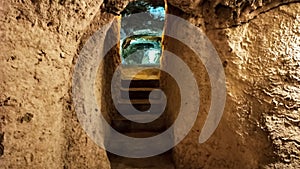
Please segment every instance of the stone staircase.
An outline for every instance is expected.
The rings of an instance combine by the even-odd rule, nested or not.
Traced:
[[[143,68],[139,67],[124,67],[121,69],[120,90],[118,98],[118,106],[121,111],[132,119],[146,119],[160,116],[155,120],[148,123],[138,123],[127,119],[120,114],[117,114],[112,120],[112,127],[118,131],[130,137],[143,138],[157,135],[166,130],[166,127],[163,115],[159,116],[164,109],[162,102],[162,93],[156,89],[160,89],[159,70],[154,68],[139,72]],[[109,154],[112,169],[173,169],[174,167],[171,156],[171,151],[157,156],[146,158],[126,158],[111,154]],[[130,108],[131,105],[141,112],[132,112]],[[137,145],[136,147],[132,147],[132,149],[143,149]],[[152,106],[150,112],[149,110],[150,106]],[[129,98],[127,97],[129,92]]]
[[[161,92],[155,90],[159,88],[160,84],[159,77],[159,70],[152,68],[145,71],[139,72],[143,68],[139,67],[123,67],[121,70],[120,88],[120,92],[118,98],[118,106],[122,113],[127,115],[134,119],[146,119],[158,116],[163,110]],[[160,132],[165,130],[164,118],[161,117],[149,123],[139,123],[133,122],[125,118],[121,114],[117,114],[112,120],[112,126],[117,130],[121,132],[143,132],[147,131],[154,132]],[[135,108],[141,112],[134,112],[129,108],[132,106]],[[150,91],[153,91],[150,97],[149,98]],[[151,112],[149,109],[152,105]],[[128,92],[129,94],[129,100],[128,97]]]

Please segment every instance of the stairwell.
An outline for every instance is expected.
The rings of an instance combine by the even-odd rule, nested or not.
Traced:
[[[158,118],[151,122],[147,123],[138,123],[127,119],[120,114],[120,111],[112,120],[112,127],[121,133],[131,137],[142,138],[154,136],[159,134],[167,128],[164,118],[164,114],[160,115],[164,108],[162,101],[163,96],[159,90],[160,88],[160,71],[154,67],[150,67],[142,71],[143,67],[128,67],[124,66],[121,68],[120,85],[120,89],[118,97],[118,106],[124,115],[125,114],[132,119],[147,119],[159,116]],[[112,169],[175,169],[174,165],[172,161],[171,151],[152,157],[146,158],[127,158],[108,153]],[[140,112],[132,112],[130,108],[131,103]],[[140,150],[138,151],[143,151],[143,147],[136,146],[131,148]],[[151,112],[149,109],[152,105]],[[128,92],[129,94],[129,100],[128,97]]]

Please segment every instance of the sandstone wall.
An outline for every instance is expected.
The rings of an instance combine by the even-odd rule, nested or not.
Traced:
[[[205,144],[198,144],[198,138],[208,111],[210,102],[210,85],[205,69],[193,52],[173,39],[165,38],[165,49],[173,52],[182,58],[194,72],[198,83],[201,96],[201,104],[198,118],[193,128],[185,140],[173,149],[175,163],[178,168],[298,168],[300,164],[299,153],[299,70],[299,3],[292,4],[270,5],[275,7],[271,10],[266,8],[264,12],[259,13],[253,18],[249,17],[245,22],[237,23],[238,19],[234,20],[230,10],[226,16],[226,3],[218,2],[211,2],[207,4],[198,2],[204,6],[200,7],[196,4],[171,2],[168,9],[169,13],[183,17],[206,32],[219,54],[224,66],[226,76],[227,96],[226,105],[222,120],[214,134]],[[174,87],[172,80],[167,76],[163,76],[166,94],[174,103],[181,102],[174,96],[179,94],[178,88]],[[166,108],[171,122],[177,117],[178,107],[170,105]],[[221,11],[215,10],[219,3],[223,5]],[[163,66],[167,66],[167,61],[163,57]],[[179,34],[184,30],[175,27]],[[196,39],[189,39],[193,43],[198,43]],[[185,32],[187,37],[192,37],[189,32]],[[244,19],[251,15],[246,13]],[[232,19],[232,23],[227,20]]]
[[[93,143],[87,136],[79,124],[74,111],[71,95],[71,82],[73,69],[80,49],[91,34],[100,26],[110,21],[114,16],[100,12],[101,1],[51,1],[28,0],[24,1],[2,1],[0,7],[1,22],[0,27],[1,39],[0,43],[1,49],[0,56],[1,60],[0,87],[1,94],[0,99],[0,132],[4,134],[3,144],[5,153],[0,157],[1,168],[109,168],[109,163],[106,156],[106,152]]]
[[[221,0],[201,1],[185,1],[170,0],[168,11],[186,19],[204,31],[217,49],[226,72],[227,98],[225,111],[220,124],[212,137],[206,143],[198,144],[198,137],[209,109],[210,97],[210,85],[203,65],[188,47],[173,39],[165,39],[165,47],[181,57],[195,73],[201,96],[201,106],[196,124],[184,141],[173,149],[174,158],[177,168],[300,168],[299,134],[300,106],[299,23],[300,6],[298,0],[274,1],[233,1]],[[98,148],[82,129],[76,117],[72,100],[71,86],[73,71],[80,50],[88,39],[98,28],[112,20],[125,6],[128,2],[119,0],[99,1],[68,1],[64,0],[50,1],[30,0],[14,1],[0,1],[0,47],[0,55],[0,167],[8,168],[110,168],[105,150]],[[98,86],[107,88],[110,84],[109,79],[119,59],[105,60],[99,69]],[[166,77],[164,84],[168,86],[165,90],[168,95],[173,103],[178,103],[179,90],[170,77]],[[110,99],[99,99],[104,111],[114,111]],[[178,106],[167,107],[169,124],[175,119]],[[99,94],[110,95],[107,90],[98,90]],[[110,52],[109,57],[116,54],[117,48]]]

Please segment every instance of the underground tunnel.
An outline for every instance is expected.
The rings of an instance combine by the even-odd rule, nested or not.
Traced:
[[[117,0],[94,1],[90,0],[60,0],[56,1],[24,0],[0,2],[0,47],[0,83],[0,168],[76,168],[127,169],[140,168],[213,169],[300,168],[299,131],[300,111],[300,76],[299,19],[300,3],[296,0],[253,1],[247,0],[198,0],[194,1],[182,0],[141,0],[137,1]],[[177,144],[163,152],[150,157],[136,158],[125,157],[110,152],[109,148],[142,152],[146,148],[156,151],[154,145],[160,145],[160,141],[154,141],[145,147],[138,145],[124,144],[121,139],[110,140],[110,134],[104,126],[100,132],[86,132],[77,110],[82,110],[98,123],[100,114],[114,130],[134,140],[159,137],[164,131],[170,131],[169,141]],[[205,69],[211,52],[218,53],[218,61],[212,62],[210,66],[221,65],[225,75],[226,99],[220,122],[216,116],[210,122],[218,126],[205,142],[199,142],[199,138],[207,121],[214,98],[221,97],[222,93],[212,93],[219,90],[211,83],[223,78],[216,76],[213,80],[209,74],[220,69]],[[98,65],[94,67],[84,67],[87,60],[94,64],[93,58],[109,45],[113,46]],[[91,80],[86,76],[80,79],[75,75],[85,75],[92,70],[96,72],[95,79]],[[188,26],[173,22],[170,15],[178,17],[191,25]],[[91,90],[98,106],[89,108],[94,102],[86,97]],[[98,45],[99,38],[91,38],[98,34],[103,35],[103,39],[109,43]],[[92,135],[103,134],[102,146]],[[174,55],[186,66],[171,62]],[[185,67],[189,68],[194,81],[183,71]],[[183,107],[185,115],[181,117],[182,123],[176,122]],[[136,18],[134,23],[129,19],[141,13],[143,17]],[[189,29],[195,29],[204,35],[198,36]],[[156,119],[146,123],[138,123],[145,119]],[[201,49],[202,59],[198,58],[197,49]],[[81,100],[85,101],[84,107],[77,104]],[[198,89],[194,91],[192,81],[196,84]],[[178,35],[182,39],[177,39],[169,34]],[[92,131],[99,126],[90,125]],[[83,88],[88,82],[94,85]],[[174,123],[181,127],[172,129]],[[187,126],[192,126],[190,130],[185,133]],[[181,89],[179,84],[184,84],[185,88]],[[181,77],[179,83],[175,75]],[[210,44],[216,49],[211,51]],[[186,101],[181,95],[188,96]],[[215,109],[222,107],[220,103]],[[168,73],[168,69],[175,73]],[[197,100],[199,93],[199,107]],[[112,82],[114,77],[117,83]],[[206,36],[210,42],[205,41]]]

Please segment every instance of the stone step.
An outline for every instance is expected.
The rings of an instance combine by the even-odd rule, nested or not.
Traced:
[[[171,152],[167,152],[153,157],[143,158],[130,158],[122,157],[115,155],[112,154],[108,154],[111,164],[111,168],[114,169],[175,169],[174,162],[173,164],[172,156]]]
[[[140,80],[134,79],[133,80],[127,79],[121,79],[121,87],[126,88],[159,88],[160,84],[159,78],[155,79],[138,79]]]
[[[165,110],[163,109],[165,108],[163,104],[161,99],[151,99],[151,105],[149,99],[141,99],[131,100],[119,99],[118,104],[119,112],[122,112],[122,114],[132,114],[132,111],[131,106],[135,107],[138,110],[142,112],[153,113],[160,113]],[[150,109],[151,106],[151,111]]]
[[[161,97],[161,91],[156,89],[160,89],[158,88],[121,88],[121,94],[120,92],[121,98],[125,99],[129,96],[130,99],[147,99],[149,98],[149,94],[152,92],[150,99],[160,99]]]
[[[126,116],[130,118],[130,119],[139,120],[148,119],[152,119],[156,117],[160,117],[160,114],[148,113],[144,113],[140,114],[127,114]],[[114,118],[114,120],[128,120],[120,114],[118,116],[117,114]]]
[[[151,101],[151,104],[157,105],[162,104],[162,99],[133,99],[129,100],[125,99],[119,99],[118,102],[120,104],[132,104],[137,105],[150,104]]]
[[[138,123],[131,121],[127,119],[121,115],[119,115],[112,120],[112,127],[119,131],[120,132],[137,132],[144,131],[161,132],[165,130],[166,128],[164,118],[161,116],[154,120],[154,121],[147,123]],[[145,114],[143,115],[131,115],[131,117],[129,118],[138,119],[152,118],[154,116],[150,114]]]
[[[138,140],[134,139],[131,141],[135,141],[134,143],[130,141],[131,142],[125,142],[127,141],[121,139],[117,136],[111,135],[107,140],[106,146],[110,149],[115,151],[122,152],[130,152],[134,155],[142,154],[146,151],[157,152],[159,152],[166,147],[168,147],[173,144],[174,138],[170,135],[169,137],[162,139],[153,139],[156,141],[151,141],[151,144],[147,143],[147,144],[145,144],[145,140],[147,142],[147,140],[139,139]],[[150,131],[152,132],[147,131],[143,131],[141,132],[123,132],[124,135],[135,138],[149,138],[160,134],[162,132],[156,132]],[[110,141],[110,140],[114,140],[115,141]]]
[[[133,78],[137,80],[142,79],[149,79],[147,80],[154,79],[158,79],[160,75],[160,70],[154,67],[122,67],[120,71],[121,73],[121,78],[124,79],[129,79]]]

